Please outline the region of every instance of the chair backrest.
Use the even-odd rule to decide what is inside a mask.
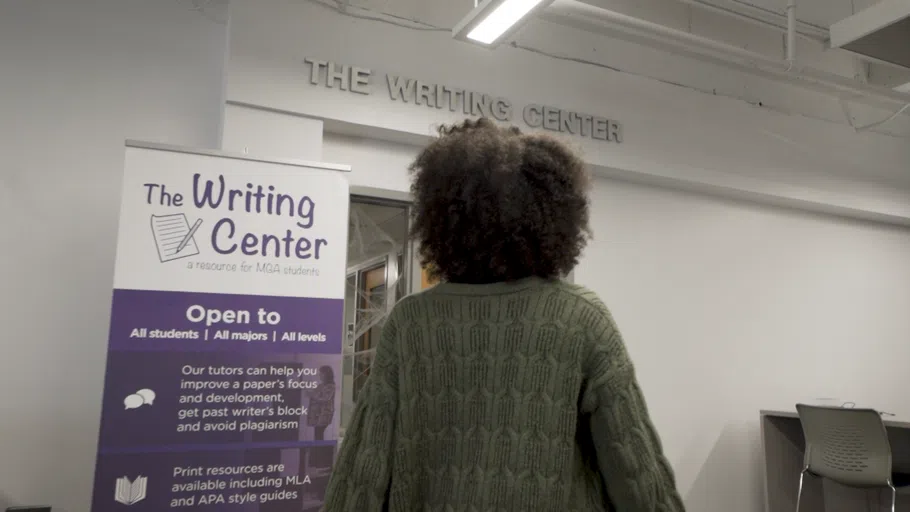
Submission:
[[[871,409],[857,409],[834,407],[823,407],[798,404],[797,408],[806,441],[805,466],[812,473],[851,486],[891,486],[892,466],[891,449],[886,429],[879,413]]]

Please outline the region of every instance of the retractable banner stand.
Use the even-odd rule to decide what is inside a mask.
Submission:
[[[343,314],[349,193],[343,167],[274,162],[129,143],[127,148],[101,424],[92,512],[193,510],[285,512],[320,509],[335,453],[339,421]]]

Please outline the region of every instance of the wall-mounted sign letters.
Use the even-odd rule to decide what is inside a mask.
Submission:
[[[508,99],[449,85],[426,82],[398,75],[386,74],[383,85],[392,101],[464,114],[470,116],[491,118],[501,122],[514,122],[517,117],[528,127],[590,138],[596,140],[619,143],[623,140],[621,124],[617,121],[599,116],[537,104],[528,104],[519,109]],[[370,95],[374,92],[374,75],[373,70],[307,57],[304,61],[309,69],[310,84],[337,89],[357,94]]]

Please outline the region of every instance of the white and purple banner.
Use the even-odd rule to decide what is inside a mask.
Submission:
[[[349,190],[341,167],[269,162],[134,145],[127,147],[102,414],[92,512],[192,510],[274,512],[320,510],[336,449],[339,421]]]

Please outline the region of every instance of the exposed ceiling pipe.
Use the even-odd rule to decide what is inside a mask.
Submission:
[[[787,29],[787,57],[788,67],[787,71],[791,71],[796,66],[796,24],[797,20],[796,13],[796,0],[788,0],[787,9],[788,26]]]
[[[769,28],[782,33],[788,33],[789,29],[788,24],[783,24],[756,16],[737,10],[719,5],[706,0],[676,0],[682,3],[701,9],[717,13],[722,15],[739,19],[750,24],[764,28]],[[828,39],[827,31],[822,31],[812,26],[807,27],[804,23],[801,31],[800,28],[800,23],[797,19],[796,26],[796,36],[818,43],[827,43]]]
[[[797,74],[786,60],[776,59],[729,44],[595,6],[579,0],[556,0],[543,16],[551,21],[603,34],[606,28],[619,36],[626,35],[625,39],[665,50],[673,53],[682,54],[727,65],[733,65],[745,71],[776,77],[790,81],[796,81],[823,91],[840,95],[849,94],[851,98],[864,97],[876,98],[903,104],[907,103],[908,95],[887,88],[864,84],[843,76],[809,67],[800,68]]]

